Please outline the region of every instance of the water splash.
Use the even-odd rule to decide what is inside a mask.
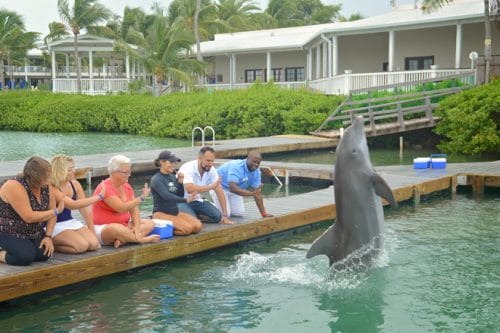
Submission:
[[[380,250],[376,249],[373,241],[354,252],[346,258],[329,267],[327,256],[318,256],[309,260],[304,258],[311,244],[297,244],[283,249],[275,253],[260,254],[255,252],[250,252],[236,256],[236,262],[222,274],[226,281],[247,283],[251,285],[270,284],[279,284],[306,287],[323,290],[354,289],[368,279],[371,270],[387,266],[389,262],[389,255],[385,248]]]

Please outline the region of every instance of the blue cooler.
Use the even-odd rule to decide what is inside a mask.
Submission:
[[[153,231],[152,230],[152,234],[156,234],[160,236],[160,239],[170,238],[173,237],[173,222],[168,220],[154,219],[152,220],[155,225],[155,227]]]
[[[425,157],[418,157],[413,159],[413,165],[414,169],[426,169],[430,167],[430,164],[431,158]]]
[[[434,169],[442,169],[446,168],[446,154],[431,154],[431,167]]]

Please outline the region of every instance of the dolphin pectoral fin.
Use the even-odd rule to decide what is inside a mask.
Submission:
[[[397,202],[391,189],[387,183],[381,176],[376,173],[374,173],[371,178],[375,191],[375,193],[385,199],[391,204],[392,208],[397,208],[398,206]]]
[[[334,225],[332,225],[321,235],[315,240],[306,254],[306,258],[310,258],[322,254],[328,256],[330,260],[330,265],[332,262],[333,254],[335,246],[334,241]]]

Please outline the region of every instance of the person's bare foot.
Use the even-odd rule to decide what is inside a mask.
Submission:
[[[159,242],[160,240],[160,236],[155,234],[151,235],[145,237],[142,237],[142,238],[140,242],[143,243],[150,243]]]
[[[120,239],[119,241],[118,239],[114,241],[113,244],[114,247],[117,248],[122,245]]]

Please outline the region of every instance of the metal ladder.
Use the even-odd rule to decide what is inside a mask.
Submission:
[[[201,143],[202,147],[205,146],[205,131],[208,129],[212,131],[212,147],[215,147],[215,130],[210,126],[206,126],[203,128],[196,126],[198,127],[193,128],[192,133],[192,147],[195,147],[194,141],[194,137],[197,130],[201,131],[202,139]]]

